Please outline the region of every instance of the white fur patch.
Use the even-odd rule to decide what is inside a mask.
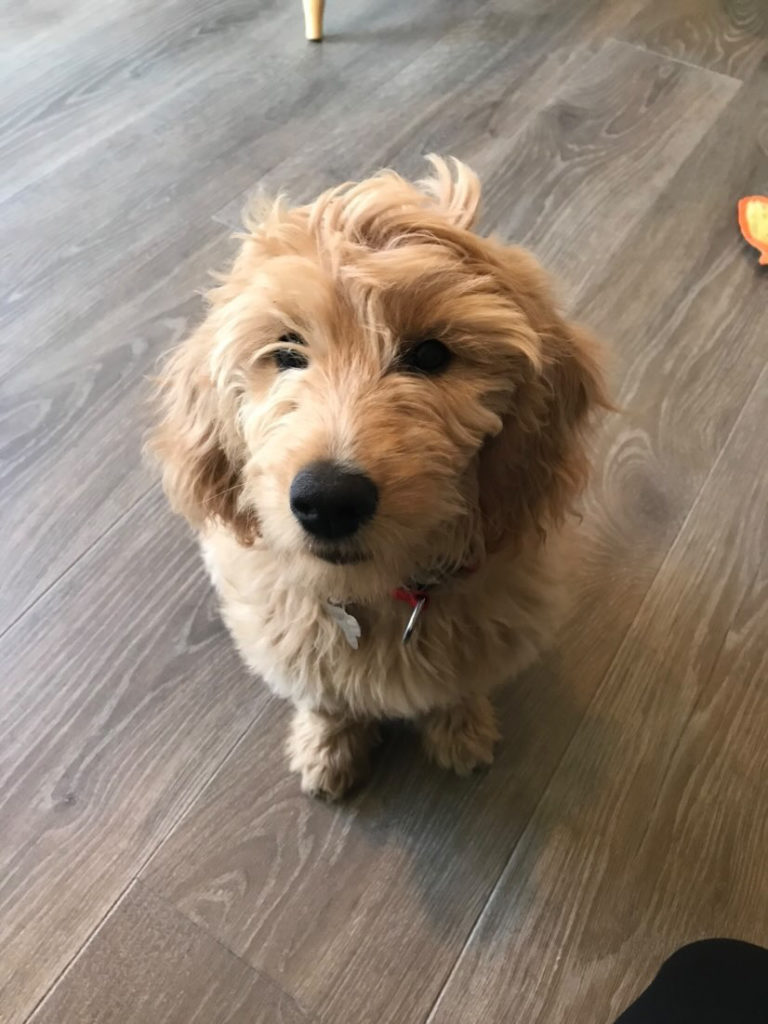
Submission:
[[[361,628],[357,619],[352,615],[347,612],[343,605],[330,600],[326,602],[327,610],[332,619],[337,623],[351,648],[357,650],[359,641],[361,634]]]

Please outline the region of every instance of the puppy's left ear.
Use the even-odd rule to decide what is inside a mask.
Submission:
[[[589,465],[586,443],[593,412],[613,407],[607,395],[602,370],[602,349],[586,331],[561,319],[550,310],[538,328],[543,360],[539,368],[527,362],[521,373],[521,380],[512,395],[501,433],[487,441],[479,456],[479,489],[487,549],[492,550],[510,537],[527,535],[533,529],[543,538],[549,526],[561,523],[588,479]]]
[[[477,217],[481,196],[481,185],[478,177],[468,166],[455,158],[446,159],[430,153],[427,158],[433,169],[433,176],[419,181],[419,187],[434,199],[436,205],[442,215],[453,225],[460,228],[469,229],[474,225]]]

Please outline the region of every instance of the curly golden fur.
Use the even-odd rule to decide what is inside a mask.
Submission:
[[[472,232],[480,195],[479,181],[465,165],[432,157],[433,177],[415,185],[390,172],[328,191],[310,205],[290,209],[281,200],[250,212],[239,255],[209,297],[209,313],[200,327],[169,357],[160,382],[161,418],[149,444],[161,462],[169,500],[200,532],[204,558],[220,596],[223,615],[246,663],[298,709],[288,746],[293,767],[301,773],[304,790],[336,798],[362,776],[381,718],[393,716],[417,720],[428,752],[438,763],[462,772],[490,759],[497,735],[488,693],[535,658],[551,638],[558,578],[555,538],[589,471],[583,438],[592,411],[607,404],[596,343],[556,312],[545,275],[529,253]],[[290,481],[310,462],[328,459],[363,470],[379,488],[376,515],[341,546],[346,564],[331,564],[290,511]],[[446,370],[435,375],[402,372],[402,348],[425,338],[439,339],[452,353]],[[400,639],[408,609],[390,593],[413,579],[435,582],[431,603],[408,647]],[[343,603],[361,624],[360,648],[352,649],[327,606],[330,599]],[[274,354],[287,348],[302,353],[296,366],[279,371]]]

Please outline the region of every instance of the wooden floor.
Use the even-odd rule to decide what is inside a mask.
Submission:
[[[0,97],[0,228],[2,232],[0,388],[0,1019],[6,1024],[474,1024],[607,1024],[648,982],[660,960],[685,941],[720,934],[768,943],[768,277],[736,233],[737,197],[768,189],[768,6],[764,0],[343,0],[328,3],[326,43],[305,45],[298,2],[271,0],[34,0],[6,6]],[[614,345],[616,392],[626,412],[604,424],[583,526],[584,561],[572,616],[556,652],[501,696],[504,741],[491,771],[462,782],[426,765],[409,734],[391,736],[371,785],[347,806],[329,807],[302,798],[281,754],[287,711],[242,670],[220,622],[188,531],[170,517],[140,454],[147,380],[157,357],[195,323],[207,274],[233,250],[228,237],[246,193],[262,183],[307,199],[321,188],[388,163],[412,174],[432,149],[467,159],[486,180],[485,226],[533,248],[560,277],[564,304]]]

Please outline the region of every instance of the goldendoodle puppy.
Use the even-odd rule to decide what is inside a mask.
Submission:
[[[221,599],[222,614],[247,665],[296,708],[287,749],[306,792],[337,798],[364,776],[380,719],[395,717],[415,720],[427,752],[438,764],[462,773],[491,760],[497,733],[489,693],[533,660],[550,641],[561,565],[555,542],[561,525],[588,472],[583,435],[593,409],[607,405],[595,343],[556,312],[543,272],[528,253],[472,232],[481,189],[468,167],[432,157],[433,177],[415,185],[390,172],[328,191],[311,204],[293,209],[279,201],[251,212],[239,254],[210,295],[207,319],[167,360],[160,383],[161,419],[149,444],[162,463],[170,503],[199,530],[206,565]]]

